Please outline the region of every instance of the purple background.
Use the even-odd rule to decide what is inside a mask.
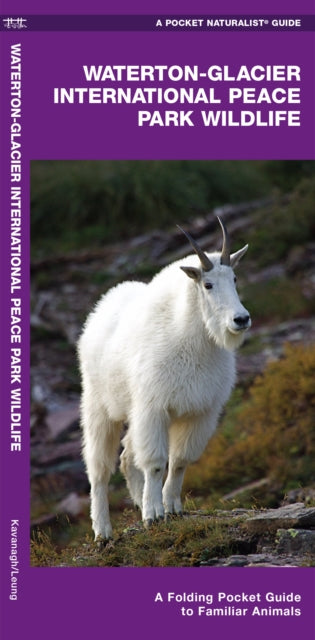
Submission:
[[[90,0],[88,4],[74,0],[47,0],[44,6],[42,0],[14,0],[14,14],[22,13],[35,14],[113,14],[142,14],[168,13],[173,12],[179,14],[191,12],[216,13],[226,14],[231,13],[240,14],[244,12],[251,14],[255,8],[256,13],[263,12],[268,14],[275,13],[291,14],[314,13],[314,0],[302,0],[298,3],[294,0],[267,0],[257,2],[254,8],[252,0],[239,0],[236,8],[234,0],[223,0],[219,3],[209,2],[209,0],[195,0],[193,6],[189,3],[182,0],[161,0],[149,3],[145,0],[134,0],[131,5],[130,0],[117,0],[104,10],[104,0]],[[2,13],[8,12],[10,16],[13,8],[11,0],[2,0]]]
[[[314,78],[314,60],[312,56],[313,34],[280,32],[268,33],[268,46],[266,50],[266,34],[261,32],[231,33],[191,32],[149,32],[105,33],[76,33],[34,32],[21,34],[25,64],[24,74],[28,89],[24,99],[24,110],[34,125],[27,126],[28,144],[32,150],[32,158],[41,159],[100,159],[105,157],[111,159],[186,159],[226,159],[311,159],[315,151],[314,102],[308,100],[310,78]],[[53,87],[102,86],[102,83],[85,82],[82,66],[86,64],[147,64],[154,65],[163,64],[198,65],[205,69],[212,64],[231,64],[235,71],[250,58],[254,64],[296,64],[301,66],[303,75],[301,105],[278,106],[272,108],[301,110],[301,127],[204,127],[196,116],[194,127],[137,127],[137,113],[139,109],[152,111],[161,107],[137,103],[133,105],[90,104],[76,105],[53,105]],[[183,105],[167,105],[170,110],[211,109],[211,105]],[[214,84],[220,95],[225,93],[227,87]],[[244,105],[244,110],[251,110],[254,105]],[[185,83],[169,83],[177,88]],[[125,83],[135,88],[139,83]],[[258,89],[266,83],[255,83]],[[186,83],[194,87],[198,83]]]
[[[2,609],[5,613],[4,640],[13,640],[30,635],[34,640],[72,637],[79,640],[95,633],[101,638],[112,634],[120,638],[130,633],[139,639],[150,637],[154,639],[174,633],[183,639],[196,632],[223,638],[234,636],[246,638],[284,637],[288,640],[302,634],[310,638],[313,617],[314,569],[105,569],[29,568],[29,405],[28,319],[29,297],[29,162],[34,159],[198,159],[315,158],[314,119],[314,33],[260,32],[231,33],[175,32],[76,33],[32,32],[25,31],[1,33],[2,79],[1,92],[8,91],[10,43],[21,41],[23,46],[23,230],[24,281],[23,286],[24,376],[23,453],[9,455],[9,320],[7,312],[10,300],[7,275],[9,244],[9,177],[8,96],[4,101],[1,132],[2,164],[1,249],[2,306],[1,321],[2,405],[1,464],[2,507],[1,546],[2,576]],[[138,129],[136,122],[136,105],[110,108],[103,105],[53,106],[51,95],[53,86],[83,86],[82,64],[199,64],[207,68],[211,64],[232,64],[237,68],[241,64],[300,64],[304,71],[302,90],[303,126],[297,128],[259,129],[153,128]],[[257,593],[270,590],[302,593],[304,614],[299,618],[184,618],[178,615],[175,606],[153,603],[156,591],[185,591],[211,592],[218,591]],[[17,602],[9,601],[9,524],[11,518],[20,518],[20,555],[19,598]],[[139,0],[130,7],[129,2],[115,2],[111,13],[189,13],[182,3],[160,0],[157,8]],[[45,4],[45,14],[102,13],[104,1],[96,0],[80,7],[72,1],[56,0]],[[281,1],[263,3],[262,14],[314,14],[314,3],[306,0],[297,3]],[[193,3],[193,13],[253,13],[252,1],[239,2],[237,12],[232,1],[209,7],[209,3],[200,0]],[[43,13],[43,2],[15,0],[14,15]],[[2,4],[2,14],[11,15],[12,3],[6,0]]]

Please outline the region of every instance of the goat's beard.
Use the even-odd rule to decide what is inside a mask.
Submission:
[[[213,318],[207,320],[206,325],[207,331],[209,336],[211,340],[213,340],[218,347],[225,349],[229,351],[234,351],[243,343],[245,331],[240,331],[236,333],[232,332],[225,324],[218,324],[214,322]]]

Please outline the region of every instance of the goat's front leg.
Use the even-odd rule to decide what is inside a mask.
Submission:
[[[168,427],[169,419],[167,414],[163,411],[154,415],[150,412],[146,413],[141,407],[141,411],[133,412],[133,421],[130,427],[130,437],[132,438],[135,466],[142,471],[144,479],[143,493],[142,498],[142,518],[145,526],[147,527],[151,525],[153,521],[164,517],[164,510],[162,498],[162,490],[163,480],[167,462],[168,452]]]
[[[179,459],[173,459],[175,458],[169,460],[169,468],[167,478],[163,490],[163,502],[165,510],[165,517],[173,514],[178,515],[182,515],[181,491],[187,463]]]
[[[212,415],[206,415],[196,416],[190,420],[182,418],[174,422],[170,427],[169,462],[169,468],[167,478],[163,490],[163,501],[166,515],[171,514],[176,514],[180,515],[182,512],[181,493],[184,476],[187,465],[197,460],[202,453],[215,427],[217,416],[213,411]]]
[[[150,526],[154,520],[163,519],[164,515],[164,509],[162,501],[162,490],[163,478],[166,464],[157,466],[152,463],[144,472],[144,478],[145,478],[143,495],[142,514],[143,522],[146,527]]]

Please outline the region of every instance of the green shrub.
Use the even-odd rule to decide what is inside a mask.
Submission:
[[[186,473],[186,487],[198,493],[227,492],[260,478],[267,477],[277,486],[284,490],[289,487],[310,484],[315,480],[314,457],[315,452],[314,429],[315,397],[314,389],[315,369],[315,346],[294,346],[286,345],[284,359],[269,364],[264,373],[254,381],[247,400],[228,411],[217,433],[210,442],[201,460]],[[234,418],[233,432],[231,434],[231,422]]]

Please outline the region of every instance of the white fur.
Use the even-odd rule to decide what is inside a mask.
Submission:
[[[109,538],[112,532],[108,504],[108,482],[115,468],[122,427],[127,423],[128,429],[123,441],[124,448],[121,458],[121,466],[133,501],[140,507],[144,524],[171,513],[181,513],[181,489],[186,465],[198,459],[216,428],[218,417],[229,396],[235,380],[235,364],[234,349],[240,345],[246,327],[241,330],[234,320],[235,316],[248,313],[240,303],[235,287],[233,269],[220,263],[220,253],[208,254],[214,266],[209,272],[202,271],[198,256],[192,255],[165,268],[148,284],[125,281],[104,295],[88,318],[79,345],[83,392],[82,399],[83,453],[91,486],[91,515],[95,537]],[[233,267],[246,251],[246,247],[230,257]],[[194,275],[187,276],[180,267],[193,268]],[[212,282],[212,290],[205,289],[204,282]],[[168,462],[167,479],[162,486]]]

